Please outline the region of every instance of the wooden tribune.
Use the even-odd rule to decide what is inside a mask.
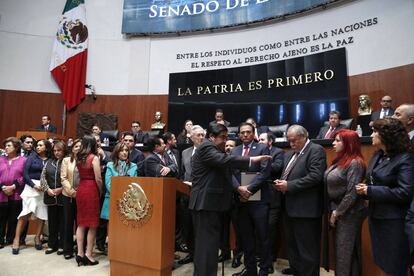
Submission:
[[[30,135],[37,140],[46,139],[50,137],[59,139],[66,140],[66,137],[63,135],[59,135],[59,134],[42,131],[17,131],[16,133],[16,137],[18,137],[18,138],[23,135]]]
[[[130,177],[111,177],[110,211],[109,228],[108,232],[109,242],[108,256],[110,261],[110,271],[111,275],[140,275],[144,276],[163,275],[171,275],[174,260],[175,218],[175,212],[176,208],[175,203],[177,187],[181,187],[185,184],[174,178]],[[148,200],[152,206],[152,216],[146,223],[139,227],[134,227],[124,224],[117,209],[117,201],[122,198],[125,191],[127,191],[131,183],[138,183],[144,191]]]

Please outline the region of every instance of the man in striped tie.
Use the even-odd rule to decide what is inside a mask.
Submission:
[[[308,138],[308,133],[306,129],[299,125],[293,125],[288,128],[287,137],[288,141],[292,150],[285,154],[284,167],[281,178],[274,181],[274,188],[285,194],[285,234],[287,237],[287,249],[290,268],[282,271],[283,274],[306,275],[319,275],[319,270],[321,226],[321,221],[323,202],[323,177],[326,166],[326,155],[322,146],[312,143]]]

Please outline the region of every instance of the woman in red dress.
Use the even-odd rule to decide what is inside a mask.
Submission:
[[[76,236],[78,251],[76,258],[78,265],[94,265],[98,264],[98,261],[94,260],[92,256],[93,247],[95,242],[97,228],[99,223],[100,209],[100,204],[99,200],[102,189],[102,182],[100,164],[99,158],[97,156],[97,146],[95,138],[90,135],[85,135],[82,139],[81,148],[77,156],[77,166],[80,179],[76,195],[77,213],[77,221],[78,225],[76,233]],[[86,253],[84,249],[84,243],[85,229],[89,228],[87,235],[87,242]]]

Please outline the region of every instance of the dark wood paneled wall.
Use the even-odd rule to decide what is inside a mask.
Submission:
[[[414,103],[414,64],[403,66],[367,73],[349,77],[350,103],[350,113],[354,119],[357,115],[358,105],[358,96],[362,94],[368,94],[372,101],[373,110],[378,110],[380,107],[380,101],[383,95],[390,95],[393,99],[393,107],[395,108],[401,104],[406,103]]]
[[[63,104],[60,94],[50,93],[42,93],[4,90],[0,90],[0,139],[15,135],[17,130],[25,130],[33,128],[39,125],[42,114],[49,114],[52,118],[54,124],[58,126],[59,134],[62,129],[62,118]],[[99,95],[95,103],[89,95],[83,103],[67,115],[66,132],[67,136],[75,136],[79,112],[97,112],[112,113],[118,115],[119,130],[130,130],[130,122],[136,119],[140,121],[144,130],[148,130],[152,123],[155,111],[160,111],[164,114],[163,121],[168,122],[168,95],[149,95],[119,96]],[[402,103],[414,103],[414,64],[407,65],[349,77],[350,101],[350,112],[353,118],[357,116],[358,98],[359,94],[368,94],[372,100],[374,109],[378,109],[381,97],[386,94],[390,95],[394,100],[393,105],[395,107]]]
[[[161,111],[163,114],[163,121],[168,122],[168,95],[134,96],[119,96],[99,95],[95,102],[89,95],[75,110],[67,113],[66,124],[66,135],[75,138],[78,118],[78,114],[82,112],[95,112],[112,113],[118,116],[118,129],[122,131],[130,130],[130,125],[132,120],[139,120],[143,129],[148,130],[153,122],[155,111]],[[17,130],[28,130],[40,125],[41,117],[44,114],[49,114],[52,119],[52,123],[58,127],[58,133],[62,132],[62,124],[63,102],[60,94],[52,93],[37,93],[29,92],[0,90],[0,108],[1,112],[0,121],[0,139],[2,140],[9,136],[14,136]]]

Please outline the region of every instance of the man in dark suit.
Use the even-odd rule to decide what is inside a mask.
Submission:
[[[154,136],[156,137],[150,137],[148,141],[148,149],[151,153],[144,159],[144,172],[146,177],[176,177],[178,174],[178,168],[174,163],[168,156],[165,151],[165,144],[162,138]]]
[[[331,111],[329,114],[328,126],[322,126],[316,138],[317,139],[331,139],[333,138],[336,131],[342,129],[346,128],[344,125],[340,124],[340,112],[338,111]]]
[[[201,276],[217,276],[218,251],[220,240],[220,233],[223,227],[222,223],[223,213],[230,209],[233,195],[232,178],[230,167],[237,167],[243,169],[247,169],[250,163],[259,162],[271,156],[264,156],[250,157],[225,155],[224,150],[225,143],[227,139],[227,128],[221,124],[214,124],[209,130],[209,139],[204,141],[197,149],[193,155],[192,172],[192,187],[190,198],[189,207],[192,211],[195,239],[194,262],[194,275]]]
[[[277,256],[277,251],[278,247],[277,242],[277,235],[278,235],[281,218],[282,208],[282,193],[272,187],[268,190],[270,190],[270,203],[269,218],[268,222],[269,226],[269,234],[270,254],[272,258],[272,262],[276,260]],[[260,134],[259,138],[259,142],[268,146],[270,153],[272,157],[271,168],[271,179],[276,179],[280,178],[283,169],[284,157],[284,151],[281,149],[274,146],[273,145],[275,138],[272,132]],[[270,274],[274,273],[274,269],[272,264],[269,270]]]
[[[371,119],[370,126],[372,126],[373,122],[378,119],[382,119],[386,117],[392,116],[394,113],[394,109],[391,107],[392,103],[392,99],[390,96],[386,95],[387,96],[383,96],[380,103],[381,107],[381,110],[371,112]]]
[[[395,111],[393,117],[401,121],[405,128],[409,136],[410,141],[411,140],[412,144],[414,144],[414,104],[401,104]]]
[[[141,125],[139,121],[132,121],[131,126],[131,130],[134,136],[136,144],[137,143],[139,143],[146,144],[148,139],[148,133],[144,133],[141,129],[140,125]]]
[[[321,220],[323,201],[323,177],[326,166],[326,155],[322,146],[312,143],[308,138],[308,133],[306,129],[299,125],[293,125],[288,128],[287,138],[292,150],[285,154],[285,160],[284,169],[281,178],[274,181],[274,187],[278,190],[285,194],[285,209],[287,245],[288,258],[292,271],[281,271],[284,273],[292,272],[296,275],[319,275],[319,271],[321,226]]]
[[[174,163],[178,170],[177,178],[180,174],[181,165],[181,161],[179,151],[176,149],[177,145],[177,140],[174,134],[170,132],[165,132],[163,135],[163,141],[164,139],[166,145],[165,150],[165,151],[169,157]]]
[[[42,118],[42,125],[36,128],[38,130],[53,133],[57,133],[57,128],[58,127],[51,125],[51,119],[49,115],[43,115]]]
[[[21,156],[27,157],[31,155],[34,151],[33,150],[34,138],[30,135],[23,135],[19,138],[22,144],[20,155]]]
[[[230,125],[230,122],[226,121],[224,118],[224,114],[222,109],[216,109],[215,116],[215,120],[210,122],[209,125],[209,129],[210,129],[212,125],[219,124],[221,124],[227,127],[231,126]]]
[[[135,148],[136,140],[134,139],[135,137],[132,132],[124,132],[122,135],[123,139],[122,140],[127,146],[129,149],[129,161],[133,163],[137,164],[138,170],[138,176],[143,176],[144,174],[144,167],[143,163],[145,158],[143,153],[139,150]]]
[[[233,276],[255,276],[257,275],[264,276],[268,275],[271,264],[271,258],[270,254],[268,221],[270,200],[270,187],[266,181],[270,179],[270,163],[267,159],[258,164],[252,164],[244,173],[255,173],[253,179],[248,183],[242,183],[242,176],[240,170],[233,170],[233,187],[239,195],[238,206],[238,223],[240,230],[244,255],[244,259],[245,269],[238,273],[233,274]],[[231,155],[242,156],[250,156],[269,155],[268,145],[260,144],[254,141],[255,129],[252,124],[245,122],[240,124],[239,129],[239,137],[243,144],[236,147],[231,151]],[[259,242],[260,253],[259,274],[257,274],[257,263],[255,255],[256,243],[256,237]],[[250,197],[257,193],[260,190],[260,197],[252,201]]]

